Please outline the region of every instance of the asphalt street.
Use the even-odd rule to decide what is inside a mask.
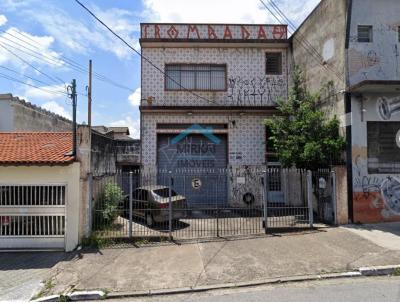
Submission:
[[[123,299],[109,300],[114,302],[118,301],[155,302],[155,301],[164,302],[174,301],[179,302],[263,302],[340,302],[344,301],[349,302],[400,302],[400,277],[370,277],[368,278],[362,278],[342,279],[296,283],[291,283],[279,285],[250,288],[234,289],[214,292],[173,296],[134,299],[130,298]]]

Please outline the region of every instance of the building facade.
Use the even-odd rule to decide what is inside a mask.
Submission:
[[[291,38],[293,54],[292,65],[299,65],[306,75],[307,87],[313,92],[321,92],[321,105],[331,117],[335,115],[340,119],[342,131],[347,141],[347,185],[349,208],[349,219],[354,222],[366,223],[371,222],[400,221],[400,108],[400,16],[400,3],[396,0],[375,1],[371,0],[323,0],[310,15]],[[306,54],[311,50],[304,45],[305,40],[315,51],[315,57]]]
[[[281,98],[286,98],[288,91],[288,51],[287,28],[283,25],[182,24],[181,24],[141,24],[142,69],[141,84],[141,158],[144,171],[155,171],[159,169],[174,171],[188,171],[198,169],[213,171],[227,171],[233,175],[238,171],[260,169],[266,167],[266,132],[264,121],[276,111],[276,102]],[[243,202],[241,194],[235,190],[235,178],[213,178],[200,176],[204,188],[210,187],[216,180],[221,184],[218,199],[222,204],[239,204]],[[185,194],[195,202],[204,202],[201,196],[206,196],[199,190],[195,191],[189,186],[179,184],[185,187]]]

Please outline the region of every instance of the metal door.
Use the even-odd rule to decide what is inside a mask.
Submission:
[[[176,192],[183,195],[187,198],[189,205],[193,207],[197,205],[217,205],[222,206],[227,204],[227,181],[226,177],[227,157],[227,139],[225,135],[213,135],[219,140],[211,140],[206,136],[198,134],[192,134],[185,137],[178,142],[175,142],[176,135],[159,135],[158,139],[157,162],[159,170],[158,180],[160,184],[167,185],[168,177],[160,174],[171,171],[174,180],[173,187]]]
[[[33,184],[25,185],[4,184],[0,186],[0,249],[65,249],[65,231],[66,217],[65,213],[66,199],[66,185],[62,184],[52,184],[46,185],[42,184],[32,185]]]

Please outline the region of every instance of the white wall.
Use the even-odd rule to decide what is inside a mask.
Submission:
[[[400,45],[398,35],[398,28],[400,25],[400,4],[398,0],[353,0],[353,4],[351,20],[350,41],[348,53],[349,66],[348,68],[350,87],[364,80],[400,80]],[[373,25],[373,43],[361,43],[357,42],[357,31],[358,25]]]
[[[396,113],[392,115],[389,121],[382,117],[379,110],[380,101],[385,98],[389,101],[394,98],[398,98],[397,94],[368,93],[363,95],[363,99],[356,97],[352,97],[352,152],[353,174],[353,190],[354,222],[365,222],[400,221],[400,207],[392,203],[398,199],[389,200],[382,192],[383,186],[387,185],[387,180],[399,178],[399,174],[372,174],[368,172],[368,154],[367,125],[367,121],[394,122],[392,121],[400,122],[400,114]],[[396,194],[399,194],[396,189],[397,185],[393,182],[393,188],[395,192],[392,198],[396,198]],[[397,137],[393,137],[394,142]],[[400,146],[398,150],[400,153]],[[400,202],[400,199],[396,202]]]
[[[66,228],[65,251],[72,251],[78,244],[79,216],[79,199],[80,201],[79,169],[80,163],[74,163],[67,166],[0,166],[0,183],[5,184],[50,184],[54,183],[59,184],[67,184],[66,223]]]

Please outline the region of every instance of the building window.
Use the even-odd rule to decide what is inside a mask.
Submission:
[[[165,77],[165,90],[185,90],[210,91],[226,91],[226,65],[195,64],[170,64],[165,67],[166,76]]]
[[[398,40],[400,43],[400,25],[398,28]]]
[[[371,173],[400,173],[400,149],[399,144],[400,122],[367,122],[367,128],[368,172]]]
[[[372,42],[373,38],[373,27],[368,25],[359,25],[358,28],[358,42],[366,43],[371,42]]]
[[[273,52],[269,53],[266,53],[266,74],[269,75],[281,75],[282,73],[282,53],[278,52]]]

